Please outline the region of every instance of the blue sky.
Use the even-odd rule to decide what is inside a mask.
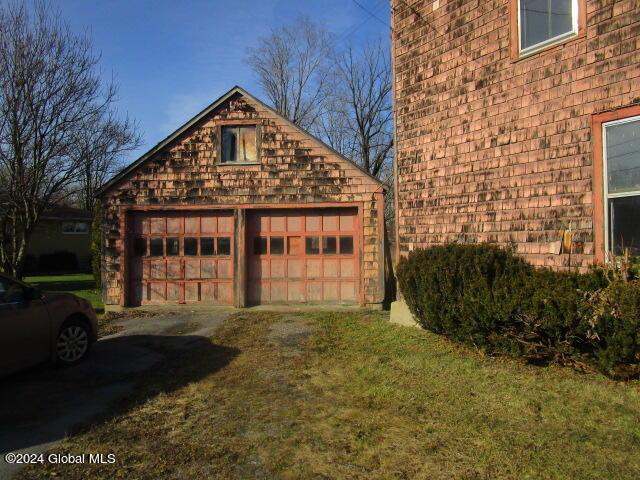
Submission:
[[[342,43],[349,42],[356,44],[378,39],[389,44],[389,33],[387,27],[364,11],[352,0],[187,0],[111,0],[52,0],[52,6],[58,9],[74,31],[89,33],[97,52],[101,53],[101,69],[104,75],[114,74],[119,87],[118,109],[139,121],[145,143],[142,148],[128,156],[128,161],[132,161],[234,85],[242,86],[260,98],[265,98],[244,61],[247,48],[255,45],[271,28],[292,22],[298,15],[307,15],[330,30]],[[358,0],[360,4],[384,21],[389,22],[389,0]]]

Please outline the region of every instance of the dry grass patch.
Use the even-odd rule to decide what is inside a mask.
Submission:
[[[507,360],[488,359],[427,332],[393,326],[384,321],[384,314],[358,312],[287,314],[247,311],[226,321],[207,348],[197,348],[151,371],[135,397],[120,405],[112,417],[63,442],[54,450],[69,453],[116,453],[117,464],[32,467],[22,472],[20,478],[147,478],[409,478],[413,479],[636,478],[640,476],[640,392],[637,383],[619,384],[596,375],[582,375],[566,369],[531,367]]]

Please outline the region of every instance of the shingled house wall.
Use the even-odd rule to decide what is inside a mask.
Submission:
[[[635,0],[586,0],[586,34],[525,58],[514,59],[510,34],[510,8],[514,8],[514,0],[392,0],[395,105],[397,117],[397,231],[401,255],[414,248],[452,241],[513,243],[517,251],[534,264],[562,268],[575,265],[585,268],[594,261],[594,152],[591,122],[594,114],[640,103],[640,4]],[[550,253],[550,243],[560,240],[560,231],[570,228],[574,231],[574,255]]]
[[[126,278],[125,269],[124,235],[126,211],[133,207],[166,205],[169,210],[173,206],[192,206],[196,209],[206,206],[228,206],[232,208],[247,206],[322,203],[357,203],[361,209],[363,234],[361,269],[364,303],[379,303],[383,301],[384,287],[381,283],[384,265],[381,248],[384,232],[379,227],[379,209],[382,209],[383,187],[363,172],[262,106],[239,94],[235,94],[183,135],[156,154],[103,194],[103,230],[104,236],[103,295],[106,305],[120,305],[125,303],[123,286]],[[256,165],[220,165],[216,158],[218,154],[218,126],[221,121],[254,119],[260,131],[260,163]]]

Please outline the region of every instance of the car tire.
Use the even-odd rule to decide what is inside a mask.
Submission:
[[[84,322],[77,320],[69,320],[64,323],[59,332],[56,341],[56,363],[60,365],[71,365],[77,363],[83,359],[87,354],[91,345],[90,335],[90,331],[88,327]]]

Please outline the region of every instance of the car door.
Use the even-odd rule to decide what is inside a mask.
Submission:
[[[0,276],[0,375],[4,375],[47,360],[50,356],[50,322],[47,310],[41,298],[33,298],[32,291],[24,285],[7,278]]]

